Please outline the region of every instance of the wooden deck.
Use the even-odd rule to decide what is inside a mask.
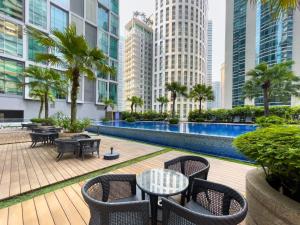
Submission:
[[[43,195],[34,198],[24,202],[0,210],[0,225],[84,225],[88,224],[89,218],[89,210],[82,197],[80,192],[81,184],[74,184],[74,185]],[[211,164],[208,180],[219,182],[230,186],[236,189],[242,193],[245,193],[245,175],[247,171],[253,168],[253,167],[220,160],[216,159],[208,158]],[[117,170],[112,173],[138,173],[150,168],[158,168],[163,166],[163,162],[183,154],[183,153],[172,151],[146,160]]]
[[[58,162],[56,160],[57,153],[54,151],[56,147],[50,146],[46,146],[30,148],[30,142],[4,145],[0,145],[0,200],[33,190],[71,178],[78,176],[126,161],[161,150],[163,148],[136,142],[102,136],[100,150],[101,157],[99,158],[91,156],[87,156],[84,161],[75,158],[72,154],[64,156],[62,160]],[[117,160],[111,161],[106,161],[102,159],[102,153],[109,151],[110,147],[114,147],[122,156]]]

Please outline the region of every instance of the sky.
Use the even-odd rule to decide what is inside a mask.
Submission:
[[[225,12],[226,0],[208,0],[209,4],[209,17],[213,22],[213,81],[220,81],[220,72],[221,64],[224,63],[225,47]],[[121,36],[125,36],[125,26],[127,22],[131,19],[134,11],[138,11],[145,12],[148,17],[154,13],[154,8],[155,0],[120,0],[120,30]]]

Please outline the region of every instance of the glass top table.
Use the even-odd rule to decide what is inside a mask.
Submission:
[[[188,189],[189,182],[188,178],[184,175],[178,172],[172,170],[162,169],[151,169],[143,172],[137,176],[137,186],[141,189],[142,193],[142,198],[145,199],[145,193],[149,194],[150,199],[151,209],[151,219],[152,225],[156,225],[157,223],[158,196],[166,197],[176,195],[184,192]]]

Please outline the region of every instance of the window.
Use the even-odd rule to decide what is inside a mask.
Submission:
[[[169,42],[168,38],[165,42],[165,52],[168,53],[169,51]]]
[[[169,35],[169,23],[167,23],[165,29],[166,33],[165,31],[166,34],[166,37],[170,36]]]
[[[110,19],[110,32],[116,35],[118,35],[119,27],[119,21],[118,17],[115,16],[111,14]]]
[[[178,22],[178,36],[181,36],[182,34],[182,22]]]
[[[0,19],[0,53],[8,54],[13,56],[22,57],[23,55],[23,35],[22,26]]]
[[[190,52],[193,53],[194,49],[193,42],[192,38],[190,41]]]
[[[166,10],[166,21],[170,20],[169,19],[169,7],[167,7]]]
[[[23,82],[23,76],[22,76],[24,68],[24,64],[20,62],[12,60],[1,58],[0,59],[0,93],[4,94],[21,95],[23,94],[23,89],[19,87],[20,82]]]
[[[182,40],[180,37],[178,40],[178,52],[181,52],[182,50]]]
[[[28,60],[35,61],[35,57],[36,53],[47,53],[47,48],[41,45],[33,38],[29,35],[28,36]]]
[[[182,12],[183,14],[182,9],[182,5],[179,5],[179,19],[182,19]]]
[[[187,52],[188,52],[188,40],[189,39],[185,38],[184,45],[184,51]]]
[[[100,6],[98,10],[98,27],[99,27],[105,30],[106,31],[108,31],[109,27],[108,28],[109,22],[109,15],[108,10],[107,10],[104,8]]]
[[[173,22],[172,25],[172,36],[175,36],[176,29],[175,22]]]
[[[99,0],[100,3],[108,8],[109,8],[109,1],[111,0]]]
[[[30,23],[43,29],[47,29],[47,0],[29,0],[29,21]]]
[[[163,26],[160,26],[160,38],[164,37],[163,36]]]
[[[109,99],[113,100],[114,103],[117,104],[117,84],[115,83],[109,83]]]
[[[68,25],[68,13],[65,11],[53,5],[51,5],[51,25],[50,27],[51,31],[55,30],[64,31],[64,30]]]
[[[180,55],[178,55],[178,69],[181,69],[182,65],[182,56]]]
[[[188,57],[186,54],[184,57],[184,68],[187,69],[188,67]]]
[[[99,80],[98,81],[98,103],[102,103],[103,102],[107,99],[108,95],[108,86],[107,82]]]
[[[115,14],[119,14],[119,0],[111,0],[110,3],[110,7],[113,13],[114,12]]]
[[[164,22],[163,21],[163,10],[160,10],[160,23]]]
[[[108,35],[104,32],[100,30],[99,32],[98,41],[98,47],[106,54],[108,54]]]
[[[168,63],[169,65],[169,56],[165,56],[165,69],[167,70],[169,66]]]
[[[174,69],[175,67],[175,55],[172,55],[171,62],[171,68]]]
[[[4,13],[4,14],[8,15],[13,18],[20,20],[23,20],[24,15],[23,14],[23,4],[24,4],[23,0],[11,0],[9,1],[1,0],[0,7],[0,12]]]
[[[118,40],[116,38],[110,37],[110,57],[112,57],[116,59],[118,59]]]
[[[72,12],[73,12],[82,18],[84,17],[84,1],[86,0],[72,0],[72,4],[69,6],[71,6],[70,8]]]
[[[185,6],[185,19],[188,20],[188,6]]]
[[[188,36],[188,22],[185,22],[185,35]]]
[[[174,54],[175,50],[175,39],[173,37],[172,42],[172,51]]]
[[[172,6],[172,20],[175,20],[176,16],[176,6]]]

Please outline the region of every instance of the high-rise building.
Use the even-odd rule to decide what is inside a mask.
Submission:
[[[118,77],[118,111],[123,112],[125,109],[125,102],[126,100],[124,95],[125,93],[124,87],[125,89],[124,72],[125,54],[125,39],[124,37],[120,37],[119,42],[119,58]]]
[[[128,22],[126,26],[125,53],[125,65],[124,63],[125,71],[124,73],[125,77],[125,100],[133,96],[141,97],[143,100],[143,105],[141,109],[142,111],[146,111],[151,110],[152,106],[152,76],[153,72],[152,67],[153,53],[153,33],[151,25],[135,17]],[[130,110],[131,103],[126,100],[125,109]]]
[[[220,72],[221,76],[220,75],[221,79],[221,83],[220,84],[221,88],[220,86],[221,92],[220,90],[221,94],[220,94],[221,96],[221,108],[225,108],[225,101],[227,101],[227,99],[225,97],[225,76],[226,78],[225,71],[225,65],[224,62],[221,66]]]
[[[207,57],[207,15],[208,5],[207,0],[155,0],[154,31],[154,58],[153,63],[154,67],[153,86],[153,109],[159,111],[160,104],[155,100],[161,96],[167,96],[171,101],[171,95],[166,90],[165,83],[178,82],[183,85],[187,86],[188,92],[192,89],[195,84],[206,83]],[[198,107],[196,103],[189,99],[181,96],[177,96],[175,108],[177,114],[182,118],[187,118],[190,111]],[[172,107],[170,102],[166,108],[170,111]]]
[[[212,87],[214,95],[214,101],[212,101],[211,106],[212,109],[220,109],[221,107],[221,82],[219,81],[213,81],[212,83]]]
[[[240,0],[228,0],[226,7],[226,31],[225,72],[226,75],[224,88],[225,92],[225,107],[229,108],[246,104],[262,105],[262,98],[256,98],[255,101],[244,100],[243,95],[243,86],[247,78],[246,73],[260,63],[265,62],[270,65],[281,62],[285,60],[294,60],[295,64],[292,69],[300,76],[300,61],[298,60],[300,56],[300,39],[298,38],[300,34],[300,11],[292,11],[275,20],[268,6],[259,3],[255,6],[250,4],[250,1]],[[284,104],[293,105],[297,103],[296,97],[290,97],[287,103],[278,98],[272,99],[271,105],[280,105]]]
[[[212,20],[210,20],[208,21],[207,32],[207,67],[206,84],[208,86],[212,86],[212,42],[213,24]],[[213,107],[213,103],[210,101],[208,101],[207,104],[207,108],[210,109]]]
[[[35,62],[35,54],[38,52],[45,52],[48,50],[40,45],[30,36],[24,30],[26,26],[30,26],[50,35],[52,30],[57,29],[62,31],[71,24],[75,24],[78,34],[83,34],[91,47],[100,47],[108,57],[108,62],[112,67],[117,67],[118,63],[119,16],[119,0],[113,0],[26,0],[2,0],[0,3],[0,94],[0,117],[9,118],[14,118],[29,119],[37,116],[39,102],[32,99],[29,94],[29,87],[20,88],[19,83],[24,80],[23,73],[24,68],[33,65],[45,66]],[[113,99],[117,104],[117,76],[111,76],[107,74],[100,74],[95,71],[96,80],[92,81],[83,76],[81,77],[78,98],[78,117],[81,118],[87,117],[98,120],[104,116],[104,108],[103,101],[108,98]],[[50,115],[60,111],[68,115],[70,114],[70,94],[66,96],[56,96],[56,102],[50,105]]]

